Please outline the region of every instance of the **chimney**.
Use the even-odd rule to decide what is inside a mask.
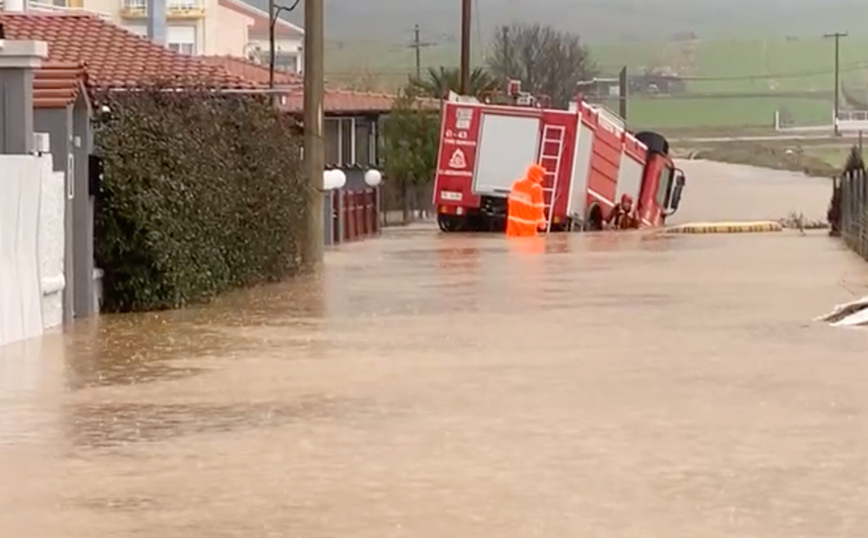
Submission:
[[[166,46],[167,8],[167,4],[166,0],[147,0],[147,35],[149,40],[162,46]],[[18,0],[22,2],[27,0]]]
[[[48,56],[48,43],[37,41],[3,40],[0,49],[0,85],[3,89],[2,101],[0,99],[0,154],[30,154],[34,144],[33,129],[33,71],[41,66],[42,61]]]

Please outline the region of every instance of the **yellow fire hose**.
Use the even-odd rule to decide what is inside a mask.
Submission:
[[[662,233],[689,234],[721,234],[744,233],[760,233],[779,232],[783,230],[782,224],[774,221],[752,221],[748,222],[708,222],[688,223],[665,228]]]

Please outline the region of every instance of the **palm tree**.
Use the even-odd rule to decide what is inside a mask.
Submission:
[[[420,79],[411,78],[411,85],[427,96],[439,98],[445,96],[449,91],[460,92],[460,73],[458,68],[440,66],[438,69],[429,66],[427,75]],[[472,96],[477,97],[484,93],[494,90],[499,86],[498,82],[487,70],[478,67],[473,69],[470,75],[469,89]]]

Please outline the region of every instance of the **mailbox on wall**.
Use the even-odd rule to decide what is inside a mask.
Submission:
[[[102,157],[95,155],[88,155],[88,162],[89,186],[89,194],[92,196],[97,196],[103,179],[103,161]]]

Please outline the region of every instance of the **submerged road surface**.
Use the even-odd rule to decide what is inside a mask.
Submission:
[[[228,296],[206,307],[155,315],[107,317],[0,353],[0,536],[45,538],[458,537],[863,537],[868,522],[868,331],[835,329],[810,321],[836,303],[867,293],[868,266],[822,233],[713,236],[657,236],[638,233],[552,236],[540,252],[498,236],[440,235],[431,227],[388,232],[382,240],[350,245],[330,253],[323,278],[277,285]],[[682,219],[778,217],[792,210],[823,215],[829,193],[825,180],[691,161]]]

